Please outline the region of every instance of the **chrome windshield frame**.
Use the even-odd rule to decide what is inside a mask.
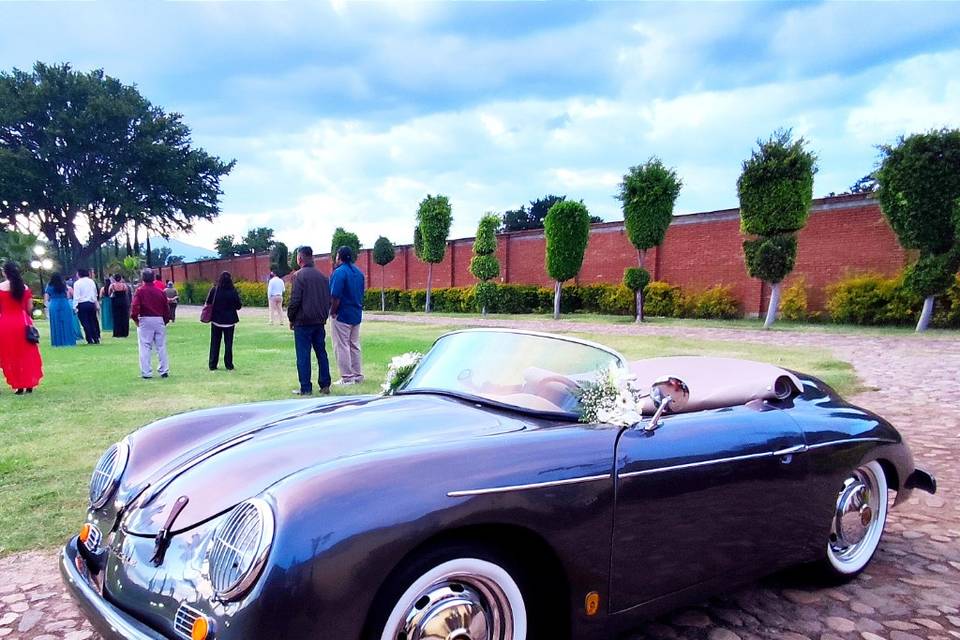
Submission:
[[[431,348],[441,340],[449,336],[464,333],[507,333],[559,340],[597,349],[614,357],[620,367],[627,368],[627,359],[617,351],[599,343],[562,334],[558,334],[506,327],[473,327],[475,328],[460,329],[444,333],[435,340]]]

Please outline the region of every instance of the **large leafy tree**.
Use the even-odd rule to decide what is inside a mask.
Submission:
[[[624,284],[635,292],[637,311],[636,322],[643,322],[643,290],[649,282],[650,276],[645,267],[646,254],[648,250],[661,244],[673,217],[674,204],[683,185],[674,169],[666,167],[659,158],[651,157],[646,163],[630,168],[623,178],[617,198],[621,201],[628,238],[638,252],[638,267],[628,269],[624,277]]]
[[[564,200],[553,204],[544,221],[546,247],[545,258],[546,273],[555,281],[554,312],[554,319],[559,319],[562,283],[576,276],[581,268],[590,232],[590,215],[584,203]]]
[[[274,244],[274,229],[267,227],[257,227],[248,231],[244,237],[242,243],[247,252],[252,251],[263,252],[270,251]]]
[[[477,303],[480,307],[483,315],[485,316],[496,291],[496,284],[490,281],[500,276],[500,265],[495,253],[497,248],[496,233],[500,223],[500,218],[494,214],[486,214],[480,220],[473,247],[473,255],[469,267],[471,274],[480,281],[475,287]]]
[[[225,235],[215,239],[214,247],[220,257],[223,258],[230,257],[239,252],[237,248],[238,246],[235,242],[235,235]]]
[[[385,266],[390,263],[395,259],[395,246],[388,238],[381,236],[374,242],[373,253],[373,261],[381,267],[381,311],[385,311]]]
[[[544,228],[545,218],[551,207],[558,202],[564,201],[566,196],[549,195],[530,201],[529,206],[523,205],[518,209],[506,211],[502,217],[501,230],[505,232]],[[602,218],[595,216],[589,216],[590,223],[603,222]]]
[[[778,130],[766,141],[760,140],[751,157],[743,162],[743,171],[737,183],[740,204],[741,230],[752,237],[744,241],[743,246],[748,274],[771,284],[771,292],[764,328],[769,328],[774,322],[779,304],[782,281],[793,269],[796,257],[797,243],[795,233],[805,226],[812,201],[813,183],[816,170],[816,156],[806,149],[804,138],[793,140],[791,130]]]
[[[445,255],[446,246],[452,220],[452,208],[447,197],[439,194],[435,196],[428,194],[421,202],[418,208],[417,217],[421,248],[417,254],[419,258],[428,264],[425,310],[428,314],[431,310],[432,270],[434,264],[441,263]],[[415,247],[418,240],[415,235]]]
[[[883,212],[904,248],[918,252],[918,259],[905,270],[904,283],[909,290],[925,300],[916,329],[923,332],[929,325],[936,296],[942,294],[951,285],[960,266],[960,129],[942,129],[900,138],[896,145],[880,146],[882,160],[876,176],[878,186],[877,195]]]
[[[270,269],[278,276],[282,278],[291,271],[289,251],[287,245],[280,241],[274,241],[270,251]]]
[[[191,144],[190,131],[178,113],[168,113],[146,100],[136,88],[105,75],[102,69],[83,74],[72,70],[69,64],[49,65],[38,62],[31,73],[15,69],[10,73],[0,72],[0,218],[16,226],[37,228],[72,266],[87,262],[97,249],[131,226],[163,236],[191,230],[196,222],[215,218],[220,212],[220,180],[230,172],[235,162],[226,163]]]
[[[358,236],[354,233],[346,231],[343,227],[337,227],[332,237],[331,252],[331,261],[333,261],[338,250],[341,246],[346,246],[351,248],[355,257],[359,255],[361,244]]]

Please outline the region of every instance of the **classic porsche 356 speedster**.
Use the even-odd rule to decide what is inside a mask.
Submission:
[[[90,507],[81,531],[63,549],[60,566],[66,583],[99,631],[109,638],[150,639],[521,640],[525,638],[608,638],[641,619],[794,564],[811,563],[834,579],[848,579],[862,571],[878,548],[889,502],[902,503],[914,488],[935,492],[934,477],[916,468],[901,435],[882,417],[847,403],[822,381],[772,366],[735,360],[683,357],[627,361],[612,349],[571,338],[508,330],[457,331],[440,337],[398,390],[383,396],[339,397],[233,406],[172,416],[143,428],[107,449],[96,466],[89,489]],[[582,422],[583,388],[607,370],[622,370],[650,390],[641,419],[631,425]]]

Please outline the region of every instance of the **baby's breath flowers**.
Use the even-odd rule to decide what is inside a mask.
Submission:
[[[419,352],[409,352],[393,358],[388,366],[386,377],[384,382],[381,386],[382,393],[385,395],[391,395],[405,383],[424,355]]]
[[[600,372],[596,381],[584,384],[580,393],[581,414],[580,421],[586,423],[606,423],[624,426],[632,426],[642,419],[642,400],[647,394],[641,387],[637,379],[627,370],[612,364],[610,367]]]

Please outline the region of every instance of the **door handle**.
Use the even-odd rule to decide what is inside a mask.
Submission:
[[[792,462],[794,454],[806,452],[808,448],[806,444],[801,444],[781,449],[773,452],[773,455],[779,457],[782,464],[789,464]]]

